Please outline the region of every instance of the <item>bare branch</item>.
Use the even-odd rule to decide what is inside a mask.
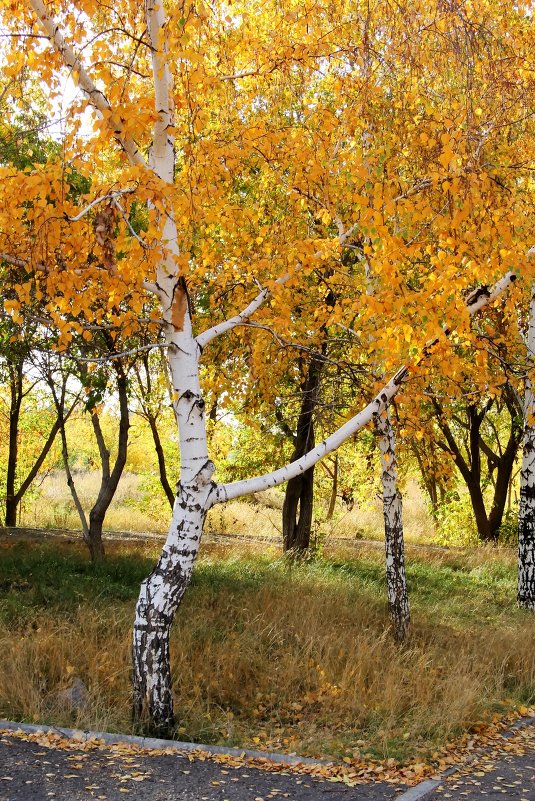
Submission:
[[[170,346],[166,343],[153,343],[129,350],[116,353],[112,353],[106,356],[100,357],[82,357],[68,354],[68,358],[72,359],[73,361],[85,363],[105,364],[111,361],[118,360],[130,356],[136,355],[141,352],[148,351],[155,349],[164,349]]]
[[[0,260],[17,267],[23,268],[28,266],[27,260],[21,259],[4,252],[0,252]]]

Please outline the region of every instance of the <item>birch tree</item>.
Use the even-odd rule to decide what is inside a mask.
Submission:
[[[458,290],[485,283],[470,310],[478,310],[508,287],[515,277],[509,270],[523,234],[516,208],[517,194],[500,193],[479,160],[490,135],[477,121],[484,114],[500,147],[509,157],[512,113],[524,109],[526,79],[523,75],[526,27],[522,9],[515,7],[507,21],[518,53],[510,52],[505,72],[494,75],[482,59],[473,74],[482,107],[459,105],[448,62],[456,48],[455,36],[445,36],[450,23],[466,24],[460,11],[406,7],[391,16],[351,2],[308,8],[248,3],[214,7],[196,4],[121,3],[116,7],[28,0],[4,22],[14,34],[31,36],[13,54],[5,75],[27,63],[54,90],[60,74],[70,74],[79,90],[63,145],[67,160],[50,163],[45,170],[2,171],[0,218],[1,260],[23,272],[16,296],[3,305],[15,321],[22,319],[28,299],[40,298],[43,319],[59,331],[58,349],[68,350],[74,331],[89,341],[98,327],[113,336],[133,331],[142,318],[168,359],[180,451],[180,473],[168,536],[157,564],[142,585],[136,608],[133,639],[134,714],[163,735],[172,732],[174,719],[168,636],[173,618],[191,578],[207,511],[214,505],[278,485],[300,475],[383,412],[408,375],[405,359],[420,363],[445,321],[467,338],[470,320]],[[372,400],[334,433],[292,463],[255,478],[218,484],[208,447],[200,365],[217,337],[235,336],[253,320],[284,335],[308,337],[339,321],[358,328],[366,353],[374,331],[372,359],[394,377],[373,389]],[[373,297],[365,297],[365,275],[341,268],[340,243],[327,230],[339,216],[347,231],[356,222],[379,286]],[[334,268],[337,296],[345,298],[334,310],[318,310],[310,277]],[[360,149],[363,109],[387,133],[364,165]],[[358,67],[364,38],[372,36],[380,54],[364,80]],[[92,179],[83,197],[66,191],[65,173],[74,168]],[[95,136],[86,138],[80,128],[83,108],[92,108]],[[311,235],[310,222],[320,200],[324,236]],[[137,206],[147,209],[147,231],[136,230],[131,220]],[[470,13],[492,26],[492,12],[481,3]],[[300,321],[288,312],[303,300]],[[258,369],[259,381],[270,383],[269,371]],[[494,81],[502,93],[485,94]],[[488,38],[498,52],[507,45]],[[447,41],[444,55],[435,48]]]
[[[518,535],[518,602],[520,606],[535,612],[535,395],[532,375],[535,352],[535,283],[531,288],[528,323],[526,338],[527,358],[523,415],[523,455],[521,472]],[[528,258],[535,260],[535,246],[528,251]]]

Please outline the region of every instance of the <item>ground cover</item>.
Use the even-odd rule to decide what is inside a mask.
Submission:
[[[157,480],[131,472],[124,472],[106,517],[105,530],[166,533],[168,528],[170,513],[169,505]],[[217,533],[268,538],[282,538],[282,525],[281,518],[284,495],[280,489],[273,489],[247,498],[214,507],[208,514],[205,530]],[[40,528],[78,529],[80,523],[62,470],[52,470],[44,477],[27,503],[23,503],[19,525]],[[333,538],[362,539],[381,539],[383,521],[382,500],[371,491],[367,503],[356,504],[350,509],[339,501],[333,520],[324,520],[326,508],[316,503],[317,518],[314,523],[312,541],[324,543]],[[415,480],[411,478],[404,489],[404,524],[406,541],[429,542],[436,538],[435,526],[421,489]],[[89,510],[97,495],[101,477],[97,472],[86,470],[76,472],[75,478],[79,497],[85,509]]]
[[[181,716],[177,738],[353,759],[363,755],[398,759],[425,758],[455,737],[512,708],[528,706],[535,701],[535,660],[533,616],[515,606],[515,557],[512,551],[493,549],[443,551],[431,549],[409,550],[408,575],[413,611],[413,631],[405,647],[397,648],[390,638],[384,597],[383,558],[380,549],[363,547],[357,555],[338,551],[296,566],[286,562],[274,551],[206,544],[176,624],[172,642],[176,707]],[[91,566],[80,543],[3,543],[0,552],[0,717],[131,733],[129,685],[130,630],[137,591],[157,555],[150,547],[132,543],[110,546],[109,558],[101,565]],[[78,677],[87,687],[87,700],[74,710],[63,692]]]

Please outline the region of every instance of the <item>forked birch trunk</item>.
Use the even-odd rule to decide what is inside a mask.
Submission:
[[[381,455],[381,473],[385,538],[386,572],[388,608],[395,640],[402,643],[408,634],[410,622],[410,611],[405,569],[402,500],[397,481],[398,477],[397,460],[394,431],[391,421],[388,405],[375,419],[376,429],[379,435],[378,444]]]
[[[535,357],[535,284],[532,285],[527,336],[527,358],[528,368],[525,382],[523,456],[521,472],[518,535],[518,590],[517,597],[519,606],[535,612],[535,395],[532,374]],[[528,257],[535,257],[535,247],[528,252]]]

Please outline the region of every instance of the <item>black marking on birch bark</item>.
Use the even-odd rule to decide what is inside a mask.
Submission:
[[[395,386],[399,386],[404,380],[408,376],[408,371],[407,367],[403,366],[394,376],[392,380]]]
[[[490,293],[489,289],[487,285],[484,285],[471,292],[466,299],[466,306],[469,307],[473,305],[478,302],[482,298],[490,298]]]

